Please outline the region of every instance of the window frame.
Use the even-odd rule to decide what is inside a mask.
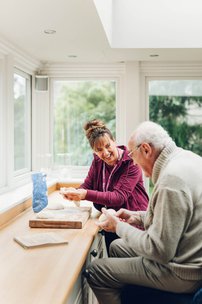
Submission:
[[[144,120],[149,120],[149,81],[152,80],[191,80],[189,79],[198,80],[202,80],[202,66],[196,63],[194,64],[191,62],[184,62],[180,63],[174,62],[169,63],[167,62],[155,62],[155,64],[152,62],[147,62],[145,61],[140,63],[140,89],[141,111],[141,115],[142,119],[140,122]],[[144,177],[145,185],[148,191],[149,189],[149,179]]]
[[[0,59],[0,142],[1,140],[0,149],[1,158],[0,161],[1,168],[0,175],[0,194],[1,194],[26,184],[30,182],[31,164],[31,124],[32,120],[31,115],[31,104],[32,90],[31,79],[32,81],[31,73],[23,71],[15,66],[12,57],[4,58]],[[15,73],[20,75],[26,78],[26,84],[28,96],[29,96],[26,111],[26,118],[29,122],[26,131],[27,142],[26,144],[27,164],[26,168],[24,168],[15,172],[14,167],[14,75]]]
[[[51,77],[50,82],[50,147],[51,155],[53,155],[53,140],[54,116],[53,112],[54,102],[54,82],[57,81],[114,81],[115,83],[115,104],[116,112],[115,110],[116,124],[116,142],[118,142],[119,138],[118,134],[119,130],[120,112],[121,112],[120,107],[120,100],[119,96],[120,86],[120,81],[119,77],[108,77],[110,76],[102,77],[70,77],[66,76],[68,77]],[[89,166],[69,166],[70,170],[67,175],[70,179],[78,178],[84,178],[86,175],[89,168]],[[54,168],[54,164],[52,164],[53,166],[53,170]],[[52,159],[53,161],[53,156]]]
[[[3,61],[4,60],[0,59],[0,169],[1,167],[0,176],[0,189],[4,187],[5,187],[6,183],[6,155],[5,151],[6,143],[6,136],[5,132],[6,128],[6,115],[3,115],[4,112],[5,114],[5,103],[2,101],[5,99],[4,96],[4,88],[3,73],[4,72],[3,67]]]
[[[155,81],[172,80],[201,80],[202,82],[202,75],[201,77],[197,76],[193,76],[189,75],[191,76],[155,76],[146,76],[145,79],[145,102],[146,108],[145,106],[146,112],[145,110],[146,115],[146,119],[149,119],[149,86],[149,82],[151,81]]]
[[[157,77],[148,77],[147,80],[147,93],[148,99],[147,97],[148,107],[147,105],[148,113],[148,119],[150,119],[150,113],[149,94],[149,83],[152,81],[179,81],[177,82],[186,81],[191,82],[198,81],[202,82],[202,77],[196,77],[188,76],[190,77],[185,76],[187,77],[162,77],[157,79]],[[183,141],[181,137],[181,140],[179,135],[173,138],[176,144],[180,146],[185,149],[190,150],[195,153],[199,155],[201,155],[201,150],[197,148],[198,147],[194,144],[185,139],[185,141]],[[186,118],[187,119],[186,124],[190,126],[190,127],[197,126],[197,128],[200,123],[201,125],[201,118],[199,123],[196,119],[193,120],[193,116],[189,116],[188,112]],[[194,91],[192,96],[192,94],[187,94],[184,92],[185,96],[189,97],[189,98],[193,96],[198,96],[202,97],[202,93],[199,94],[201,95],[194,95]],[[197,115],[201,117],[202,109],[201,107],[198,107],[199,112],[197,112]],[[173,96],[177,96],[179,95],[175,95],[175,91],[173,95]],[[189,121],[193,121],[189,124],[188,119]],[[172,94],[168,95],[166,96],[172,96]],[[171,135],[172,138],[172,132],[170,135]],[[174,133],[173,136],[175,136]],[[185,120],[185,115],[184,118]]]
[[[15,73],[16,74],[26,79],[26,105],[25,109],[26,113],[25,112],[26,126],[25,135],[26,139],[25,146],[25,162],[26,166],[22,169],[16,171],[13,165],[13,175],[16,179],[17,178],[31,171],[31,122],[32,124],[31,117],[31,75],[20,70],[14,67],[13,78]],[[14,144],[14,140],[13,143],[13,157],[14,159]],[[13,112],[14,110],[14,97],[13,99]],[[14,122],[14,114],[13,116],[13,124]],[[13,141],[14,139],[14,131],[13,133]],[[13,159],[13,164],[14,164],[14,160]]]

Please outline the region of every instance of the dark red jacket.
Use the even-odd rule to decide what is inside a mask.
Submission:
[[[138,165],[134,165],[132,159],[128,156],[128,152],[125,146],[121,146],[120,149],[124,150],[122,158],[118,162],[117,166],[111,177],[110,182],[108,187],[108,191],[103,192],[102,173],[103,165],[103,161],[94,153],[94,159],[89,170],[88,174],[80,188],[87,189],[86,200],[92,201],[95,207],[99,210],[104,206],[107,208],[112,208],[118,210],[121,208],[125,208],[129,210],[146,210],[148,202],[148,196],[143,185],[142,172]]]

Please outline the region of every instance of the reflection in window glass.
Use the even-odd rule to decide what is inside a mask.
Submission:
[[[55,80],[53,85],[54,95],[54,114],[53,145],[54,165],[66,165],[83,166],[90,165],[92,158],[92,152],[83,130],[83,126],[86,121],[93,119],[100,119],[105,122],[115,137],[115,131],[116,127],[115,123],[116,103],[116,98],[115,93],[116,89],[116,85],[115,81],[67,81]]]
[[[202,156],[202,80],[153,80],[149,82],[149,110],[150,120],[154,121],[162,125],[167,130],[178,146],[190,150]]]
[[[28,156],[29,147],[30,133],[29,135],[30,125],[30,114],[29,110],[30,106],[29,86],[28,88],[29,82],[27,78],[15,73],[14,76],[14,171],[18,171],[29,167],[28,163],[29,155]]]

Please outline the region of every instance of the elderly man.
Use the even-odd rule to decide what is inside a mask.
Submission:
[[[190,293],[196,291],[202,284],[202,158],[195,154],[177,147],[168,134],[160,125],[148,121],[142,123],[131,136],[128,145],[132,159],[142,168],[146,176],[151,177],[154,187],[147,211],[137,212],[120,209],[115,216],[110,214],[103,207],[103,212],[108,218],[103,222],[97,224],[107,231],[116,232],[121,239],[115,240],[111,245],[109,258],[96,260],[88,267],[88,281],[100,304],[120,304],[121,289],[127,284],[139,285],[179,293]],[[137,229],[141,225],[144,229]]]

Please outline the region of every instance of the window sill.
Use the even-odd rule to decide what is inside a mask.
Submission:
[[[32,191],[33,187],[32,183],[30,183],[23,186],[19,187],[14,190],[5,193],[0,195],[0,227],[5,224],[13,218],[24,211],[26,209],[31,206],[32,202]],[[50,193],[63,186],[73,186],[77,187],[77,185],[82,183],[83,181],[82,179],[64,178],[57,179],[55,178],[47,178],[47,182],[48,192]]]
[[[23,186],[17,188],[13,190],[0,195],[0,213],[2,213],[13,207],[24,202],[32,197],[32,183],[30,183]],[[57,180],[51,180],[47,181],[47,186],[49,187],[57,183]]]

